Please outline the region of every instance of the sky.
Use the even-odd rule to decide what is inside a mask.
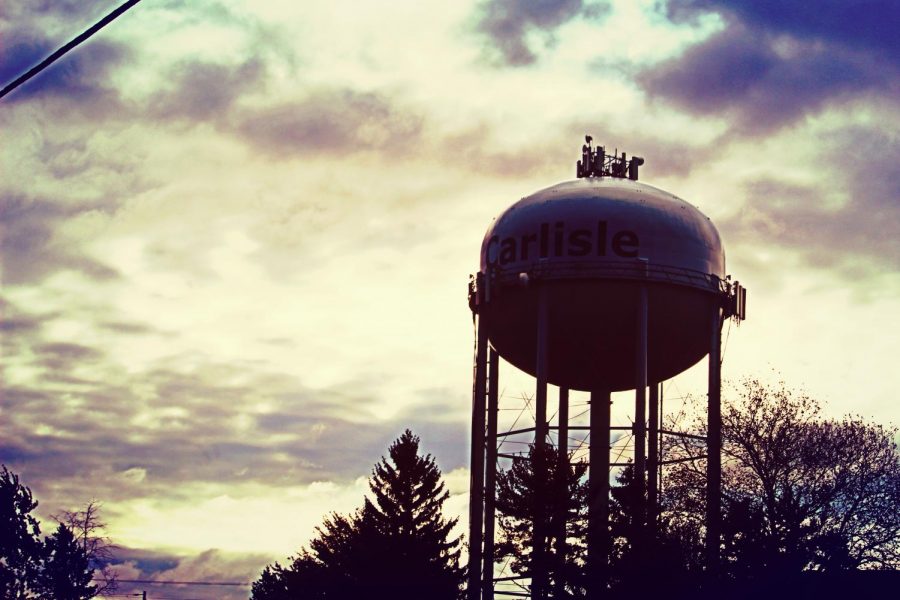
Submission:
[[[348,512],[361,504],[372,465],[407,426],[438,461],[451,492],[447,513],[465,515],[473,334],[465,289],[490,220],[524,195],[573,177],[583,137],[645,157],[640,179],[688,200],[712,219],[724,238],[728,272],[749,289],[747,322],[726,327],[723,378],[756,377],[805,391],[822,401],[827,417],[853,413],[885,425],[900,423],[897,360],[900,355],[900,213],[900,5],[892,0],[630,0],[263,2],[146,0],[1,102],[0,301],[2,356],[0,459],[33,490],[47,531],[53,514],[98,499],[119,553],[122,579],[251,581],[265,564],[296,553],[329,511]],[[113,9],[114,1],[7,2],[0,10],[0,81],[7,83]],[[666,384],[671,397],[705,393],[703,364]],[[166,597],[247,597],[243,587],[219,591],[167,586]],[[513,415],[530,383],[511,375],[503,399]],[[617,402],[617,420],[628,422],[628,402]]]

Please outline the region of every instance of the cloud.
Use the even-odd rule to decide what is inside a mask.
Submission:
[[[468,173],[486,175],[494,177],[520,177],[543,172],[558,172],[560,164],[566,164],[567,159],[572,153],[569,141],[559,136],[555,139],[526,144],[509,145],[502,142],[497,129],[482,123],[474,127],[452,133],[441,139],[434,147],[432,151],[436,160],[464,169]]]
[[[39,0],[18,5],[10,3],[8,12],[4,9],[3,20],[28,17],[53,16],[67,18],[75,18],[88,21],[95,16],[109,12],[110,4],[104,0]]]
[[[823,140],[823,150],[819,158],[822,165],[835,165],[833,173],[810,185],[799,185],[771,178],[755,180],[745,184],[749,199],[737,214],[718,223],[727,238],[761,247],[777,246],[798,252],[809,266],[833,268],[848,279],[860,279],[879,273],[900,272],[900,204],[900,140],[886,133],[862,128],[844,128]],[[829,202],[836,192],[843,202],[836,206]]]
[[[99,282],[117,278],[118,274],[114,269],[87,255],[76,245],[67,243],[57,232],[58,226],[67,219],[94,211],[107,211],[111,209],[106,202],[90,202],[68,205],[59,204],[40,198],[28,198],[19,194],[7,191],[0,193],[0,254],[3,258],[1,277],[4,284],[10,285],[37,282],[58,271],[73,270]]]
[[[739,21],[756,30],[766,30],[786,34],[796,39],[822,42],[831,46],[838,45],[872,54],[900,66],[900,46],[897,42],[896,23],[900,21],[900,4],[891,0],[870,0],[864,3],[854,3],[843,0],[822,0],[815,2],[806,2],[802,0],[668,0],[666,7],[669,16],[675,20],[684,20],[709,11],[719,12],[732,21]]]
[[[44,369],[52,371],[69,370],[76,366],[95,363],[104,356],[102,352],[94,348],[74,343],[48,343],[39,345],[35,349],[39,356],[38,361]]]
[[[113,569],[119,581],[117,594],[138,594],[146,590],[149,597],[167,597],[174,594],[178,597],[214,597],[220,600],[242,600],[247,598],[251,581],[256,579],[264,566],[270,561],[271,557],[257,554],[235,555],[210,549],[193,556],[125,547],[116,547]],[[173,581],[190,582],[203,582],[207,585],[165,583]],[[241,584],[247,585],[209,585],[214,583]]]
[[[733,119],[736,132],[752,135],[768,134],[832,104],[868,93],[890,96],[896,92],[900,78],[899,64],[885,64],[880,33],[871,39],[857,29],[854,20],[833,3],[828,2],[815,27],[806,26],[801,17],[818,11],[818,4],[754,2],[674,1],[667,4],[669,18],[679,21],[713,10],[722,13],[726,23],[725,29],[685,51],[681,56],[661,62],[638,72],[635,80],[650,96],[664,99],[692,113],[705,116],[722,116]],[[892,51],[896,55],[898,45],[894,43]]]
[[[35,484],[36,491],[53,507],[64,502],[77,502],[85,481],[91,481],[91,495],[110,503],[129,498],[177,494],[178,487],[193,482],[223,485],[253,482],[274,487],[320,481],[353,479],[370,470],[374,461],[407,426],[427,435],[428,450],[438,457],[446,471],[464,464],[465,423],[445,421],[440,410],[428,414],[402,414],[387,420],[353,419],[354,411],[372,399],[354,383],[342,383],[326,389],[307,389],[294,376],[261,374],[248,365],[199,363],[184,372],[161,367],[137,374],[123,372],[104,352],[82,343],[46,343],[34,335],[20,345],[19,368],[37,373],[33,382],[6,384],[3,397],[4,444],[0,456]],[[433,408],[449,393],[445,390],[422,390]]]
[[[222,120],[242,95],[255,90],[264,83],[265,67],[260,58],[251,58],[238,65],[217,64],[203,61],[184,61],[173,66],[169,71],[166,80],[172,82],[166,89],[151,96],[147,101],[147,112],[152,118],[164,121],[175,119],[183,119],[193,123],[212,120]]]
[[[865,58],[850,54],[841,55],[821,46],[799,42],[787,42],[792,47],[787,52],[778,50],[779,42],[766,33],[748,29],[742,26],[732,26],[687,51],[679,57],[653,66],[638,73],[635,81],[653,97],[661,97],[690,112],[706,116],[726,116],[734,118],[734,127],[742,133],[756,135],[768,133],[818,111],[831,102],[854,97],[867,90],[878,92],[890,89],[882,70]]]
[[[239,12],[218,2],[201,1],[186,6],[172,2],[137,7],[105,30],[75,48],[3,100],[20,106],[34,100],[43,101],[42,110],[53,110],[71,122],[73,115],[91,121],[96,128],[98,121],[154,121],[164,119],[203,121],[221,115],[248,89],[263,83],[265,67],[260,57],[293,67],[296,59],[293,48],[279,27],[266,25],[251,12]],[[28,70],[71,39],[73,31],[82,31],[110,11],[110,4],[95,0],[80,2],[67,0],[63,2],[38,2],[12,8],[0,16],[0,27],[4,40],[4,52],[0,60],[0,80],[5,83]],[[174,37],[189,29],[196,40],[211,32],[233,36],[232,46],[225,51],[207,52],[207,58],[185,58],[185,54],[156,47],[159,35],[152,28],[167,27],[167,33]],[[149,17],[151,21],[142,25],[141,20]],[[129,28],[139,27],[128,36]],[[64,31],[65,38],[54,34]]]
[[[380,151],[402,156],[412,152],[421,139],[424,119],[419,113],[400,107],[392,98],[380,93],[346,89],[321,89],[313,92],[304,99],[263,108],[244,111],[235,117],[234,129],[241,137],[269,155],[335,155],[359,151]]]
[[[105,330],[119,334],[126,335],[137,335],[158,333],[155,329],[143,324],[130,322],[109,320],[98,323],[99,327]]]
[[[0,295],[0,333],[0,344],[5,349],[11,345],[11,341],[20,336],[29,336],[39,331],[45,321],[50,320],[58,316],[54,314],[46,315],[34,315],[22,310],[15,304]]]
[[[92,39],[67,54],[4,98],[4,102],[19,104],[35,100],[49,102],[60,109],[77,110],[79,114],[92,118],[111,117],[121,117],[125,107],[117,90],[109,82],[112,70],[133,61],[133,53],[125,44],[104,39]],[[28,28],[8,31],[5,35],[5,48],[0,64],[0,79],[6,84],[36,65],[63,44]]]
[[[587,2],[583,0],[488,0],[480,5],[475,30],[481,36],[487,39],[487,48],[501,64],[508,66],[526,66],[535,63],[538,58],[537,52],[533,49],[529,39],[534,34],[542,34],[544,47],[555,44],[555,31],[561,26],[579,16],[590,18],[599,18],[608,12],[609,7],[607,2]]]
[[[40,335],[32,334],[30,352],[20,352],[21,357],[34,356],[19,372],[40,369],[31,385],[5,385],[0,420],[4,434],[0,457],[33,488],[44,516],[97,497],[102,500],[112,542],[126,546],[116,550],[115,568],[122,578],[191,581],[252,581],[263,565],[298,549],[329,510],[349,511],[361,504],[368,471],[407,426],[423,437],[423,451],[434,454],[445,474],[466,463],[466,423],[447,421],[448,403],[455,390],[432,388],[419,390],[430,411],[410,411],[387,420],[346,417],[370,399],[358,380],[312,391],[292,376],[259,374],[248,365],[203,363],[194,356],[193,366],[177,370],[162,367],[136,373],[124,373],[111,366],[112,357],[85,343],[44,342]],[[190,558],[182,553],[211,547],[244,553],[239,557],[212,550]],[[142,543],[158,549],[179,549],[180,554],[127,547]],[[81,375],[82,382],[63,381],[65,375]],[[247,553],[277,551],[275,557]],[[147,584],[138,589],[172,589]]]

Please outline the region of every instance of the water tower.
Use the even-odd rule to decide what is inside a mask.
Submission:
[[[548,440],[547,385],[559,386],[558,452],[568,461],[568,390],[590,392],[590,429],[587,564],[589,597],[598,598],[606,587],[609,547],[610,393],[635,389],[634,436],[635,495],[648,501],[637,505],[631,520],[643,529],[655,523],[657,497],[659,384],[710,356],[708,381],[707,492],[707,567],[714,572],[718,563],[721,470],[720,349],[722,324],[727,318],[745,319],[746,291],[726,276],[723,245],[715,226],[698,209],[670,193],[637,181],[642,159],[595,148],[589,135],[577,166],[577,179],[545,188],[513,204],[494,220],[481,245],[480,269],[470,285],[469,301],[477,326],[473,395],[468,600],[494,598],[493,570],[497,443],[512,432],[498,432],[498,365],[500,357],[536,379],[534,427],[516,430],[534,432],[534,448],[541,450]],[[547,536],[542,515],[536,514],[533,530],[531,598],[545,598],[548,579],[539,567]]]

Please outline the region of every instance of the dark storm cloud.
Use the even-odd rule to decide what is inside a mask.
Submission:
[[[817,184],[804,187],[769,179],[747,183],[748,200],[739,214],[718,223],[727,238],[761,247],[777,246],[798,252],[810,266],[831,268],[848,278],[865,278],[876,273],[900,271],[900,146],[900,140],[877,131],[858,129],[847,129],[834,133],[831,139],[822,140],[825,147],[819,161],[833,170]],[[831,195],[834,191],[844,198],[843,204],[834,207]]]
[[[271,155],[312,154],[323,155],[372,150],[390,152],[395,155],[412,152],[421,140],[423,125],[423,116],[399,106],[390,97],[374,92],[360,92],[348,89],[328,89],[316,91],[302,100],[265,108],[246,111],[236,116],[233,127],[238,134],[257,148]]]
[[[10,82],[16,77],[36,65],[53,51],[52,43],[48,40],[21,33],[10,32],[10,37],[5,41],[2,56],[0,60],[0,81],[4,84]]]
[[[111,211],[108,203],[102,202],[67,205],[36,198],[30,198],[8,191],[0,191],[0,256],[2,260],[2,280],[4,284],[20,284],[37,282],[58,271],[69,270],[77,271],[95,280],[108,280],[118,277],[118,272],[97,260],[83,254],[76,245],[70,244],[56,236],[57,227],[65,220],[93,211]]]
[[[103,39],[92,39],[66,55],[24,84],[6,97],[3,102],[15,104],[37,99],[51,101],[63,108],[73,110],[90,117],[113,116],[121,112],[124,106],[118,92],[109,82],[110,75],[114,69],[132,60],[132,52],[124,44]],[[36,31],[25,29],[17,29],[5,33],[4,51],[0,60],[0,79],[5,84],[37,64],[68,40],[53,40]]]
[[[510,66],[523,66],[535,63],[538,58],[536,51],[529,45],[527,37],[535,33],[543,36],[545,45],[552,45],[555,40],[554,34],[557,28],[577,17],[597,18],[607,14],[609,7],[607,2],[586,2],[582,0],[487,0],[480,5],[475,28],[476,32],[487,39],[489,52],[495,54],[501,63]]]
[[[666,5],[671,19],[680,20],[709,11],[720,11],[726,22],[725,29],[676,57],[638,72],[635,81],[653,97],[663,98],[692,113],[707,116],[727,116],[735,119],[737,131],[746,134],[764,134],[815,113],[830,104],[868,93],[891,96],[897,91],[900,80],[900,64],[890,56],[897,53],[898,44],[877,33],[870,38],[834,3],[827,3],[821,14],[816,14],[816,27],[804,26],[801,16],[818,12],[818,3],[782,2],[756,2],[672,1]],[[885,18],[898,11],[885,8]]]
[[[667,0],[668,15],[675,20],[684,20],[706,12],[715,11],[723,14],[730,19],[740,21],[752,28],[788,34],[795,38],[813,40],[842,45],[848,48],[872,53],[900,66],[900,42],[897,35],[897,25],[900,21],[900,4],[893,0],[867,0],[863,2],[854,2],[846,0],[819,0],[812,2],[801,0]]]
[[[120,564],[129,563],[142,575],[141,579],[161,571],[172,569],[178,565],[181,557],[177,555],[164,552],[145,549],[132,548],[125,546],[117,546],[114,558],[113,564]]]

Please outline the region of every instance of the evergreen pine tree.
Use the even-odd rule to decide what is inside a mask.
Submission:
[[[374,501],[366,499],[362,508],[348,517],[332,513],[317,530],[308,550],[303,548],[287,568],[277,564],[267,567],[252,587],[252,600],[347,600],[361,598],[455,600],[459,596],[464,573],[459,565],[460,539],[451,539],[451,531],[457,521],[443,518],[441,510],[449,495],[441,479],[441,474],[431,455],[418,456],[419,438],[408,430],[389,447],[389,459],[383,458],[373,469],[370,485]]]
[[[70,529],[61,523],[55,533],[46,540],[44,546],[44,564],[38,579],[38,587],[41,598],[52,598],[56,600],[86,600],[97,595],[96,587],[91,584],[94,570],[90,567],[88,557],[76,540]]]
[[[586,551],[587,484],[584,478],[587,468],[585,464],[559,460],[554,448],[545,445],[541,471],[537,471],[536,450],[532,445],[527,458],[514,461],[509,470],[498,472],[497,487],[497,509],[499,514],[500,538],[496,548],[496,560],[500,562],[509,559],[512,572],[521,575],[528,575],[533,567],[532,550],[532,533],[537,506],[542,505],[547,535],[544,552],[549,583],[548,598],[578,598],[584,596],[583,568]],[[567,552],[563,557],[557,553],[557,540],[565,531]],[[560,520],[563,515],[567,519],[564,531]]]
[[[31,513],[38,505],[29,488],[21,484],[17,475],[3,466],[0,470],[0,598],[11,600],[51,599],[56,600],[83,600],[97,595],[97,589],[91,585],[93,574],[88,554],[75,538],[71,530],[62,524],[55,533],[44,540],[40,540],[40,531],[37,520]]]
[[[463,569],[459,566],[460,538],[451,539],[451,532],[458,519],[447,520],[442,517],[442,508],[449,495],[441,479],[441,473],[431,455],[419,456],[419,438],[407,429],[389,448],[389,460],[383,457],[373,470],[370,486],[375,502],[366,499],[362,512],[363,525],[374,527],[374,533],[386,542],[384,555],[390,563],[384,565],[384,582],[394,598],[411,598],[454,599],[458,594],[463,578]]]
[[[7,599],[31,598],[35,580],[39,571],[43,545],[40,540],[40,529],[37,521],[31,513],[38,505],[29,488],[20,484],[18,476],[3,466],[0,472],[0,597]]]

